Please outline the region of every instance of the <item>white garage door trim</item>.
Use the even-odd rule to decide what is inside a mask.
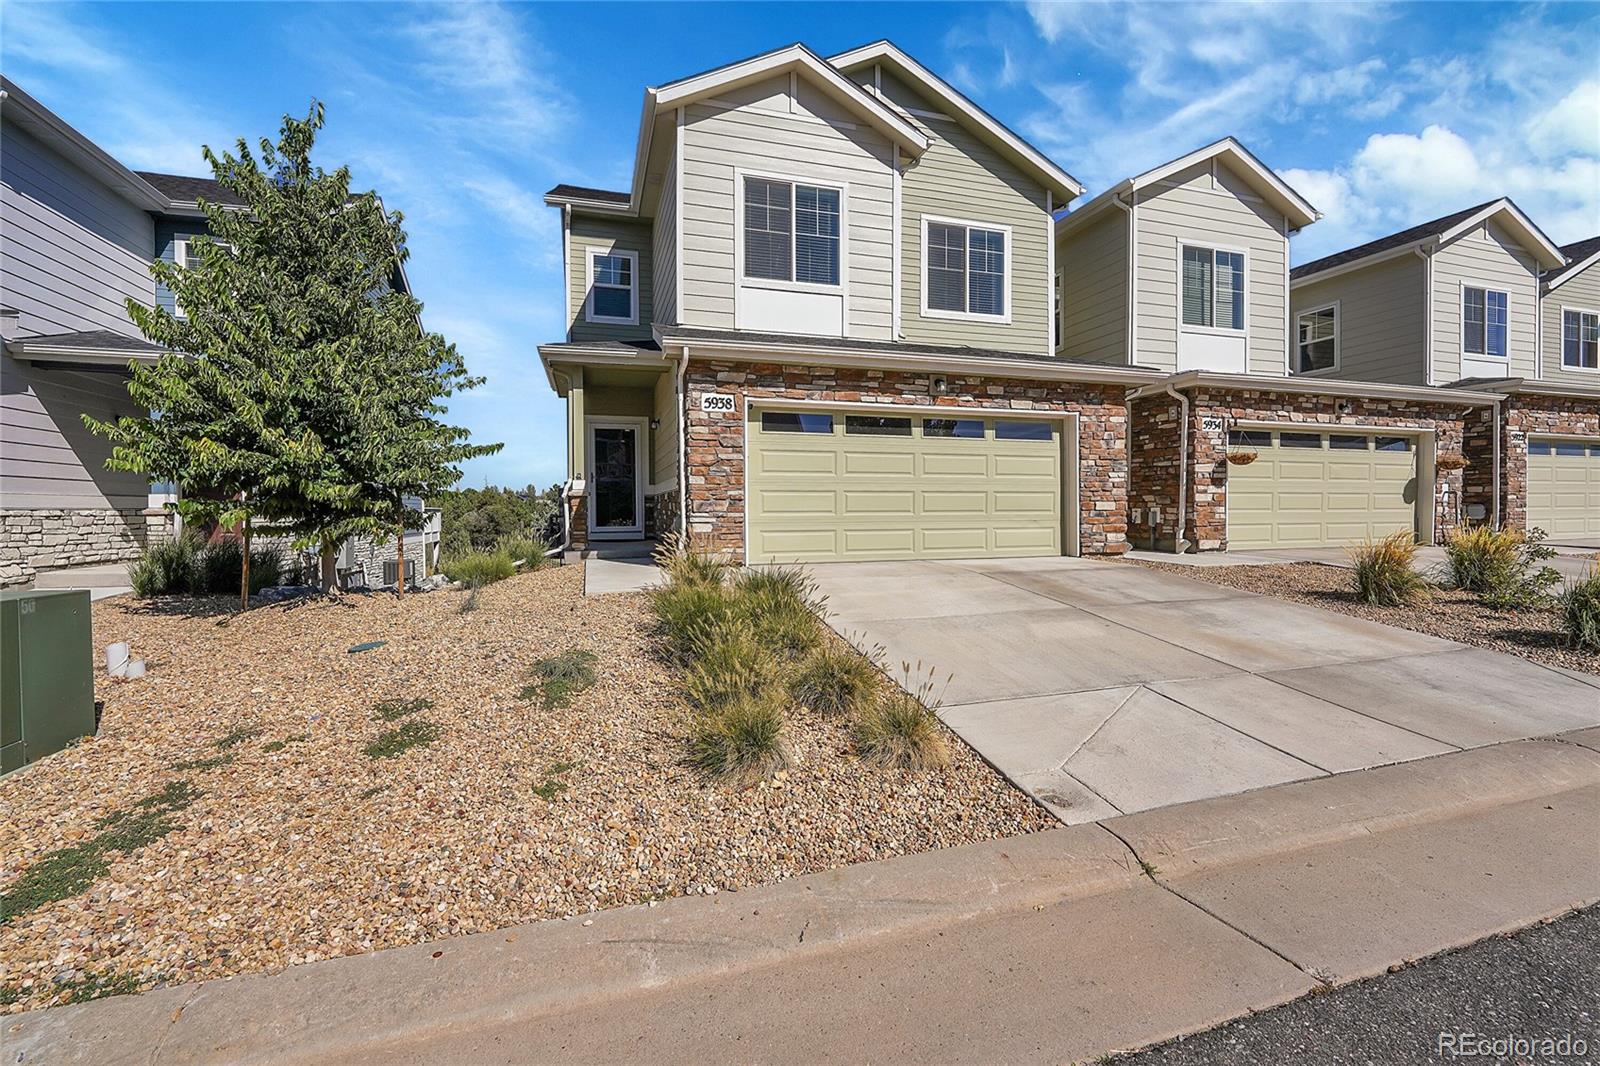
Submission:
[[[1562,445],[1575,445],[1592,451],[1600,448],[1600,438],[1579,435],[1530,433],[1527,437],[1528,452],[1526,458],[1524,489],[1525,496],[1524,525],[1529,529],[1541,527],[1551,541],[1558,542],[1564,537],[1588,537],[1600,533],[1600,516],[1586,517],[1593,528],[1582,530],[1565,529],[1560,531],[1549,527],[1554,524],[1535,519],[1534,511],[1534,469],[1541,464],[1535,460],[1545,458],[1532,454],[1532,447],[1536,444],[1544,444],[1556,448]],[[1582,461],[1587,469],[1587,464],[1600,464],[1600,459],[1593,455],[1585,455]],[[1556,457],[1550,456],[1552,466]]]
[[[1437,432],[1434,427],[1414,425],[1369,425],[1276,420],[1229,419],[1222,431],[1221,448],[1225,456],[1227,451],[1227,431],[1244,430],[1333,433],[1375,436],[1406,436],[1415,440],[1418,488],[1415,510],[1415,528],[1419,544],[1431,545],[1434,541],[1435,519]],[[1226,542],[1232,550],[1231,525],[1231,510],[1226,492],[1224,498],[1224,517]]]
[[[859,412],[949,415],[955,412],[981,413],[986,417],[1001,417],[1060,422],[1064,453],[1061,458],[1062,477],[1061,494],[1063,555],[1075,557],[1081,555],[1080,444],[1080,417],[1077,412],[1033,409],[1023,409],[975,404],[913,404],[756,397],[745,395],[740,412],[742,450],[741,490],[744,498],[741,518],[741,542],[745,560],[750,558],[749,488],[750,472],[750,409],[815,409]]]

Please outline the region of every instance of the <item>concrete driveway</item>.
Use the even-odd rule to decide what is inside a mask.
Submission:
[[[990,762],[1069,824],[1509,740],[1600,725],[1600,676],[1566,674],[1522,659],[1322,610],[1119,563],[1054,558],[986,561],[829,564],[809,568],[828,600],[829,624],[861,648],[880,651],[892,672],[933,669],[948,678],[939,715]]]

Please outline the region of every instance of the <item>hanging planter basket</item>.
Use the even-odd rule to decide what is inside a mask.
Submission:
[[[1244,466],[1249,465],[1257,460],[1259,454],[1255,451],[1238,451],[1228,453],[1226,459],[1229,465]]]
[[[1445,453],[1437,456],[1435,460],[1436,469],[1442,471],[1451,471],[1463,469],[1469,465],[1468,461],[1462,455],[1454,453]]]

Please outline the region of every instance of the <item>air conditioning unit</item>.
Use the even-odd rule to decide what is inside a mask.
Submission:
[[[383,562],[383,580],[386,585],[396,584],[398,561],[390,559]],[[416,575],[416,561],[409,558],[406,562],[406,582],[408,586],[415,582]]]

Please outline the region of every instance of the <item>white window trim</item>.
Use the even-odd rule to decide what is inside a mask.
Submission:
[[[1340,300],[1294,311],[1290,339],[1294,367],[1293,372],[1295,376],[1314,376],[1335,374],[1339,371],[1341,364],[1341,346],[1340,342],[1341,322]],[[1310,370],[1298,370],[1301,354],[1301,343],[1299,339],[1299,324],[1302,317],[1319,313],[1331,309],[1333,313],[1333,337],[1334,355],[1333,364],[1329,367]]]
[[[1250,331],[1250,277],[1251,261],[1248,249],[1242,247],[1186,241],[1180,238],[1176,245],[1175,268],[1176,272],[1175,315],[1177,327],[1181,332],[1243,338],[1248,342]],[[1213,256],[1213,317],[1215,321],[1216,289],[1215,253],[1222,252],[1241,255],[1243,262],[1243,275],[1241,295],[1241,319],[1244,324],[1242,328],[1236,329],[1230,326],[1205,326],[1186,324],[1183,319],[1183,253],[1186,248],[1210,251]]]
[[[1462,279],[1458,284],[1456,340],[1462,360],[1503,361],[1509,364],[1512,345],[1511,333],[1512,313],[1511,291],[1498,284]],[[1466,315],[1465,292],[1470,288],[1483,290],[1486,294],[1485,323],[1485,352],[1469,352],[1466,347],[1465,328]],[[1504,354],[1498,355],[1487,351],[1487,294],[1492,292],[1504,295],[1506,302],[1506,349]]]
[[[848,185],[837,180],[803,175],[734,168],[735,253],[734,274],[736,287],[844,296],[846,304],[845,326],[848,330],[849,263],[849,226]],[[748,177],[835,190],[840,194],[840,281],[836,284],[829,284],[746,277],[744,271],[745,238],[744,217],[744,180]],[[791,207],[791,270],[797,243],[792,226],[794,213]]]
[[[920,231],[920,268],[919,272],[920,314],[923,318],[978,322],[1009,325],[1012,321],[1012,294],[1016,247],[1010,225],[999,223],[926,214],[921,216]],[[941,224],[1003,233],[1005,243],[1005,269],[1003,277],[1004,313],[997,315],[964,311],[953,311],[929,308],[928,268],[929,224]],[[967,297],[970,303],[970,283]]]
[[[1561,371],[1589,374],[1600,374],[1600,367],[1586,367],[1579,365],[1570,365],[1565,362],[1565,344],[1564,323],[1565,315],[1569,312],[1581,315],[1591,315],[1600,320],[1600,312],[1592,308],[1559,304],[1558,309],[1558,367]],[[1580,320],[1580,347],[1581,343],[1581,318]]]
[[[196,233],[180,234],[174,233],[172,240],[172,260],[174,265],[181,269],[188,269],[189,251],[190,242],[201,234]],[[176,292],[172,292],[174,317],[181,319],[186,319],[187,315],[183,308]]]
[[[613,247],[591,246],[585,250],[586,272],[584,315],[586,323],[633,326],[639,323],[639,252]],[[614,256],[630,260],[630,315],[626,317],[605,316],[594,313],[593,304],[595,261],[599,256]],[[621,288],[608,285],[607,288]]]

